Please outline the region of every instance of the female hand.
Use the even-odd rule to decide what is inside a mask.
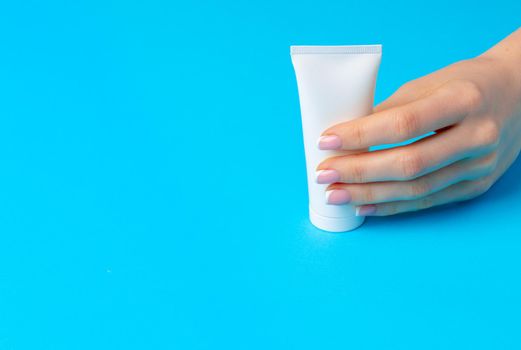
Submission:
[[[519,30],[479,57],[454,64],[421,78],[405,84],[388,99],[375,108],[375,112],[368,116],[334,126],[325,131],[319,141],[319,148],[353,151],[362,150],[375,145],[397,143],[432,132],[435,134],[408,145],[374,152],[360,151],[354,154],[328,158],[317,167],[317,182],[332,184],[328,187],[326,199],[330,204],[352,203],[357,205],[357,215],[390,215],[473,198],[487,191],[517,158],[521,148],[521,28]]]

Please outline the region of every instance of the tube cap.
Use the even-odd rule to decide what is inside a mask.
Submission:
[[[329,217],[317,214],[310,206],[309,211],[309,215],[311,223],[316,227],[322,230],[332,232],[342,232],[354,230],[363,224],[365,217],[352,215],[347,217]]]

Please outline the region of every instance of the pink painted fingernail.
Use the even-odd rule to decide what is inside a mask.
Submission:
[[[356,216],[369,216],[373,215],[376,211],[376,206],[374,205],[363,205],[356,208]]]
[[[341,148],[342,143],[340,137],[336,135],[323,135],[325,136],[321,136],[318,140],[318,148],[321,150],[337,150]]]
[[[319,184],[329,184],[334,183],[340,181],[340,177],[339,173],[335,170],[318,170],[316,173],[316,182]]]
[[[334,190],[330,190],[326,191],[326,201],[328,204],[339,205],[346,204],[350,202],[351,201],[351,197],[348,191],[341,189],[336,189]]]

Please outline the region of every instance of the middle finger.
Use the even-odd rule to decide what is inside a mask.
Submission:
[[[470,155],[473,148],[469,139],[463,133],[458,125],[451,129],[439,134],[428,137],[409,145],[383,150],[352,155],[338,156],[327,159],[317,167],[317,182],[322,184],[335,182],[350,183],[361,183],[387,181],[406,181],[419,177],[453,163]]]

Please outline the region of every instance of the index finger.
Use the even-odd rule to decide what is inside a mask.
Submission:
[[[319,141],[319,149],[331,149],[354,150],[366,148],[376,145],[396,143],[408,140],[457,123],[463,120],[468,113],[474,109],[481,101],[480,92],[475,84],[465,81],[455,81],[443,85],[428,95],[403,105],[374,113],[365,117],[336,125],[326,130]],[[330,142],[335,136],[338,142]],[[325,138],[329,142],[322,142]]]

